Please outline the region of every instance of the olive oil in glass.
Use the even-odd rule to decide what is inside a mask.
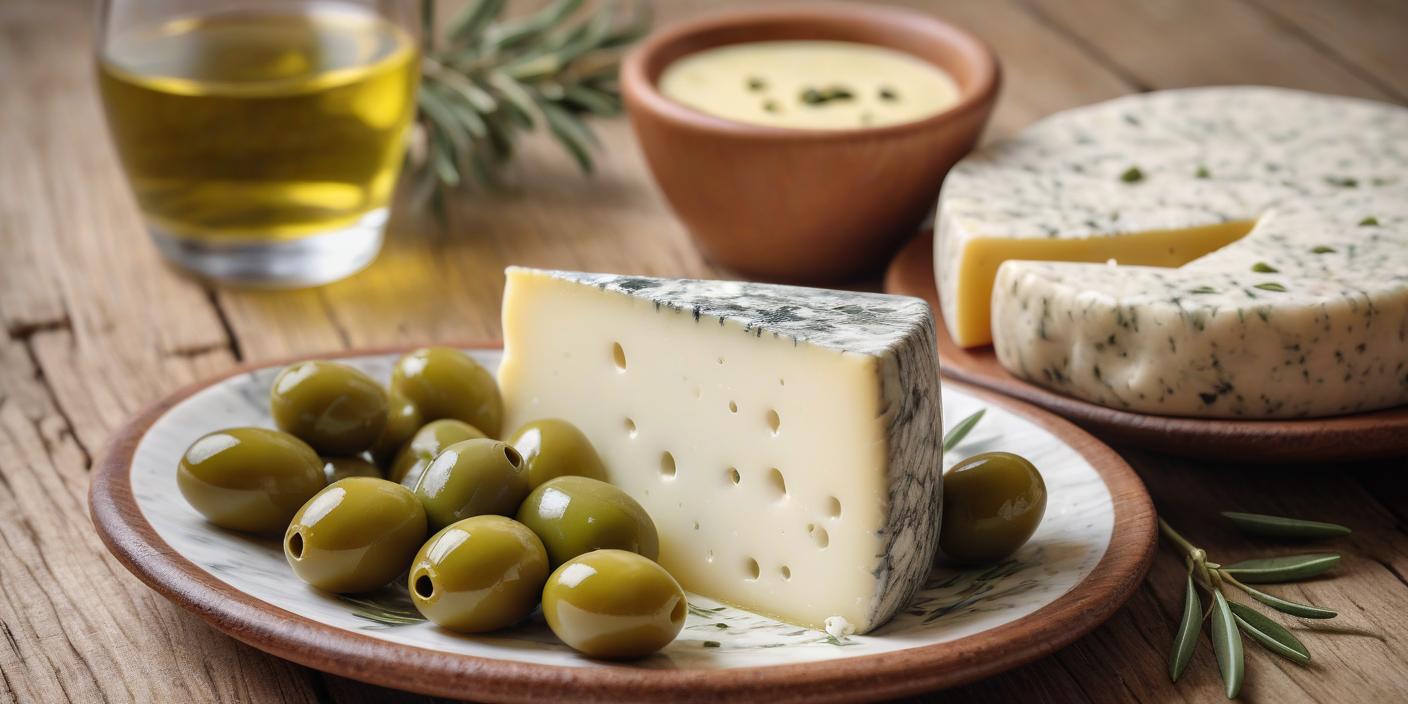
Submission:
[[[153,22],[107,29],[98,62],[99,83],[112,138],[155,241],[169,258],[208,277],[254,283],[300,285],[321,283],[348,275],[369,263],[379,249],[388,206],[402,161],[406,129],[413,114],[419,74],[419,56],[414,36],[375,8],[356,3],[258,3],[201,14],[178,14]]]

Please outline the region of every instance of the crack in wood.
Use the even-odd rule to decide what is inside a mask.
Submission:
[[[6,327],[6,335],[14,340],[22,342],[38,334],[59,331],[72,331],[73,327],[71,317],[66,313],[61,317],[56,319],[16,322]]]
[[[239,339],[235,332],[232,324],[219,298],[218,291],[213,287],[207,285],[204,289],[207,299],[211,304],[215,312],[218,321],[225,334],[228,341],[228,348],[237,363],[245,360]]]
[[[48,380],[33,345],[31,337],[22,340],[20,346],[26,353],[34,370],[35,380],[43,390],[54,412],[62,422],[61,432],[68,434],[83,458],[85,472],[90,471],[93,465],[93,455],[77,434],[75,422],[60,402],[56,392]],[[52,455],[52,448],[40,425],[38,418],[31,418],[40,441],[45,447],[46,452]]]

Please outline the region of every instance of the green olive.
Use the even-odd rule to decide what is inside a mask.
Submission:
[[[534,531],[543,542],[555,567],[579,555],[598,549],[619,549],[637,553],[653,560],[658,558],[659,544],[657,529],[645,509],[619,488],[601,481],[585,477],[567,476],[550,480],[534,489],[517,511],[517,519]]]
[[[387,394],[380,385],[360,370],[341,364],[323,361],[309,361],[292,364],[283,369],[274,380],[270,393],[272,414],[278,428],[301,438],[320,453],[338,456],[354,455],[371,447],[384,428],[387,418]]]
[[[559,419],[543,419],[526,423],[507,438],[507,442],[515,447],[523,457],[526,465],[530,484],[535,487],[559,476],[582,476],[605,481],[607,479],[604,465],[588,438],[577,428],[569,422]]]
[[[522,470],[522,458],[512,447],[503,442],[479,437],[455,443],[445,448],[427,467],[416,486],[415,493],[425,507],[432,528],[439,529],[466,518],[474,516],[492,514],[511,517],[529,491],[526,475]]]
[[[439,453],[452,444],[466,440],[486,437],[484,433],[467,423],[452,419],[440,419],[426,424],[404,445],[392,464],[387,476],[390,480],[399,482],[411,489],[415,486],[424,470]]]
[[[276,534],[284,529],[301,505],[326,485],[322,461],[310,446],[293,436],[276,430],[248,427],[228,429],[207,434],[195,441],[182,456],[177,473],[178,487],[188,502],[212,524],[231,529],[260,533]]]
[[[401,485],[377,478],[353,477],[338,481],[319,492],[300,509],[288,526],[284,540],[285,555],[297,576],[314,587],[336,593],[364,592],[383,586],[403,573],[425,539],[427,528],[425,511],[412,493]]]
[[[417,349],[398,360],[392,372],[392,389],[416,405],[427,420],[453,418],[471,424],[493,438],[500,434],[503,410],[502,401],[494,377],[476,362],[460,351],[442,347]]]
[[[1033,535],[1042,519],[1047,501],[1046,487],[1039,471],[1025,458],[1008,452],[989,452],[969,457],[952,467],[944,476],[942,521],[940,547],[943,555],[953,562],[965,564],[983,564],[997,562],[1013,554]]]
[[[360,457],[337,457],[335,458],[324,458],[324,468],[328,483],[330,484],[348,477],[365,477],[382,478],[381,470],[374,464]]]
[[[421,548],[411,565],[408,586],[414,605],[429,620],[447,629],[465,633],[479,633],[505,628],[525,619],[538,605],[549,570],[547,555],[539,539],[523,525],[502,516],[486,515],[467,518],[442,529]]]
[[[599,550],[576,557],[557,568],[548,579],[542,594],[542,610],[549,627],[567,645],[591,657],[617,659],[642,657],[665,647],[676,637],[684,625],[688,602],[681,587],[667,571],[651,560],[634,553],[617,550]]]
[[[388,468],[401,449],[424,424],[421,413],[416,406],[397,392],[392,391],[388,396],[387,421],[381,433],[369,450],[375,462],[384,468]]]

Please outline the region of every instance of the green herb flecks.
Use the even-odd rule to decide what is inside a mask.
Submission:
[[[1356,188],[1358,185],[1358,180],[1350,177],[1338,177],[1328,176],[1324,178],[1327,184],[1334,186],[1344,188]]]
[[[1280,270],[1264,262],[1257,262],[1252,265],[1251,270],[1257,273],[1279,273]]]
[[[766,89],[766,82],[762,79],[758,77],[749,77],[746,81],[747,89],[752,92],[759,92]]]
[[[707,648],[721,648],[721,643],[717,641],[707,640],[702,642],[702,647]]]
[[[799,97],[800,102],[806,105],[819,106],[834,102],[849,101],[854,99],[854,93],[848,88],[838,85],[821,88],[809,87],[803,90]]]
[[[888,102],[899,102],[900,97],[897,91],[890,87],[886,86],[881,86],[878,91],[878,96],[881,101]]]
[[[1130,184],[1140,182],[1144,180],[1144,174],[1140,168],[1136,166],[1131,166],[1121,173],[1119,178],[1122,182]]]
[[[1211,635],[1216,658],[1228,699],[1239,695],[1244,675],[1243,633],[1273,652],[1299,664],[1306,664],[1310,658],[1309,650],[1289,631],[1249,605],[1229,601],[1223,589],[1234,586],[1264,605],[1293,616],[1318,619],[1335,618],[1335,611],[1289,601],[1248,586],[1247,582],[1293,581],[1322,574],[1338,561],[1339,556],[1332,554],[1297,555],[1252,559],[1225,566],[1209,559],[1207,554],[1160,517],[1158,524],[1161,537],[1178,553],[1187,566],[1183,612],[1169,656],[1170,678],[1177,681],[1191,660],[1202,622],[1210,616]],[[1320,527],[1332,524],[1255,514],[1225,512],[1239,526],[1252,525],[1252,531],[1271,530],[1285,537],[1330,537],[1344,534]],[[1211,600],[1209,609],[1204,613],[1199,591],[1206,593]]]
[[[1338,251],[1333,247],[1324,245],[1320,245],[1311,249],[1311,253],[1318,254],[1334,253]]]
[[[767,112],[772,113],[777,113],[779,110],[779,104],[775,101],[770,99],[764,101],[762,104],[762,109]]]
[[[1252,287],[1262,290],[1274,292],[1288,292],[1285,286],[1279,283],[1273,282],[1257,283]]]
[[[1195,178],[1202,179],[1206,179],[1210,178],[1210,170],[1205,166],[1201,165],[1196,168],[1195,174]]]
[[[1362,227],[1369,226],[1379,226],[1380,224],[1376,217],[1372,216],[1369,216],[1362,219],[1358,224],[1358,225]]]
[[[1217,293],[1217,290],[1209,286],[1203,285],[1189,290],[1189,293],[1194,294],[1213,294]]]
[[[943,452],[947,453],[963,441],[982,418],[986,412],[985,408],[979,410],[963,419],[950,430],[945,433],[942,446]]]

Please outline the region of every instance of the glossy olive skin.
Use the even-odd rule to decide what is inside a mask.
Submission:
[[[503,407],[497,384],[492,374],[462,352],[450,348],[433,347],[416,350],[402,357],[393,368],[391,388],[417,406],[426,420],[453,418],[470,424],[492,437],[498,437],[501,430]]]
[[[464,519],[442,529],[422,547],[412,563],[408,579],[408,588],[416,608],[429,620],[445,628],[464,633],[479,633],[505,628],[525,619],[538,606],[549,569],[547,555],[539,539],[523,525],[502,516],[486,515]]]
[[[659,541],[656,526],[643,507],[617,487],[601,481],[585,477],[566,476],[550,480],[533,490],[519,508],[516,519],[532,529],[544,543],[554,567],[585,553],[601,549],[618,549],[636,553],[652,560],[658,559]]]
[[[427,526],[424,509],[414,495],[402,485],[376,478],[353,477],[338,481],[317,494],[302,507],[289,525],[284,540],[285,556],[297,576],[314,587],[335,593],[352,593],[368,591],[384,585],[403,574],[425,539]]]
[[[560,476],[582,476],[605,481],[607,477],[603,463],[589,439],[574,425],[562,419],[541,419],[524,424],[505,440],[524,456],[530,484],[535,487]]]
[[[424,424],[422,414],[416,406],[397,392],[388,393],[388,402],[387,419],[382,431],[369,450],[374,461],[384,468],[389,468],[392,462],[402,448]]]
[[[300,506],[326,485],[323,462],[306,443],[287,433],[263,428],[246,427],[229,429],[210,433],[196,440],[183,455],[177,470],[178,487],[187,501],[211,523],[229,529],[275,535],[283,531]]]
[[[324,458],[324,469],[328,484],[350,477],[365,477],[382,478],[382,471],[375,465],[360,457],[336,457],[332,458]]]
[[[617,550],[598,550],[575,558],[558,567],[548,579],[543,591],[542,608],[549,627],[564,643],[588,656],[611,659],[639,658],[654,652],[669,644],[679,633],[685,622],[687,603],[683,589],[668,572],[653,561],[634,553]]]
[[[526,475],[522,470],[522,457],[506,443],[485,438],[478,438],[455,443],[445,448],[423,472],[414,492],[424,506],[432,528],[437,530],[469,517],[492,514],[511,517],[529,492]]]
[[[1019,455],[1003,452],[991,452],[972,456],[953,466],[944,476],[942,524],[940,535],[940,550],[949,561],[962,564],[985,564],[1000,561],[1017,551],[1033,534],[1042,520],[1047,502],[1046,488],[1041,474],[1029,461]]]
[[[471,425],[462,421],[451,419],[442,419],[429,422],[418,430],[397,455],[388,472],[387,478],[401,483],[409,488],[414,488],[425,469],[437,455],[450,445],[466,440],[486,437],[484,433]]]
[[[361,371],[346,365],[324,361],[306,361],[290,365],[281,371],[274,381],[270,393],[271,409],[276,425],[282,430],[301,438],[321,454],[336,456],[351,456],[368,449],[382,432],[387,420],[387,394],[379,384]]]

